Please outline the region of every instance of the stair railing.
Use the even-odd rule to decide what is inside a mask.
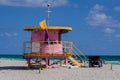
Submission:
[[[82,61],[86,62],[86,55],[85,57],[84,53],[81,53],[83,52],[79,49],[73,44],[73,49],[71,49],[75,51],[73,51],[77,56],[78,54],[78,56]],[[85,58],[80,57],[83,56]],[[75,52],[76,51],[78,52]]]

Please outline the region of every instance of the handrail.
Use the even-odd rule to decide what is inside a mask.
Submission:
[[[32,41],[34,42],[30,41],[25,41],[23,44],[23,53],[31,53],[32,49],[40,49],[41,47],[42,46],[37,46],[37,45],[41,44],[39,45],[44,44],[46,44],[47,45],[48,41]],[[63,46],[60,48],[63,48],[63,53],[66,52],[72,54],[71,50],[72,52],[72,42],[66,41],[49,41],[51,46],[50,45],[51,50],[55,50],[56,46],[53,45],[57,44],[61,44]],[[35,45],[32,45],[32,43],[36,43],[36,47]],[[59,48],[59,47],[60,46],[56,47]],[[49,47],[45,47],[47,48]],[[49,45],[49,44],[48,43],[48,45]]]
[[[74,54],[79,57],[82,61],[84,61],[82,57],[78,55],[75,51],[72,50],[73,54]]]
[[[73,48],[74,48],[85,58],[82,60],[86,61],[86,56],[82,53],[83,52],[79,49],[73,44]],[[77,53],[80,58],[81,56]]]

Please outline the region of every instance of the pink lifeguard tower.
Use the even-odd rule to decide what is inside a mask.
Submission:
[[[59,67],[60,66],[63,64],[68,64],[68,59],[75,65],[80,66],[80,64],[77,60],[72,57],[72,52],[73,52],[72,50],[73,46],[72,42],[68,41],[62,41],[62,34],[68,33],[68,32],[72,30],[72,28],[71,27],[61,26],[49,26],[50,12],[51,12],[50,9],[51,4],[48,3],[47,5],[48,9],[48,26],[46,26],[46,25],[42,23],[46,28],[47,29],[42,29],[41,26],[27,26],[23,29],[26,31],[30,31],[31,33],[31,39],[29,41],[25,41],[23,44],[23,57],[27,60],[28,66],[29,67],[31,67],[35,65],[43,65],[43,61],[46,68],[50,68],[53,67],[53,66],[50,61],[51,61],[51,58],[58,58],[59,61],[57,62],[61,62],[60,63]]]
[[[25,41],[23,44],[23,57],[27,60],[28,66],[29,67],[31,67],[36,64],[37,66],[37,64],[42,65],[42,61],[43,62],[45,63],[45,67],[48,68],[52,67],[54,65],[51,65],[50,60],[52,58],[58,58],[58,59],[60,62],[60,67],[63,63],[66,64],[68,63],[68,56],[69,58],[72,54],[72,42],[66,41],[62,41],[62,34],[68,33],[68,32],[72,30],[72,28],[71,27],[59,26],[48,26],[47,28],[47,32],[46,34],[46,30],[41,29],[39,26],[27,26],[23,29],[26,31],[30,31],[31,33],[31,37],[30,41]]]

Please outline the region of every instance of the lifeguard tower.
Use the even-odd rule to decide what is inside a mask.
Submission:
[[[71,27],[61,26],[49,26],[49,25],[45,28],[44,28],[41,26],[27,26],[23,29],[26,31],[30,31],[31,33],[31,37],[30,41],[25,41],[23,44],[23,57],[27,60],[28,66],[28,67],[32,67],[35,63],[35,65],[39,64],[37,65],[42,65],[42,62],[44,62],[46,68],[48,68],[52,67],[51,62],[50,63],[52,57],[53,58],[58,58],[59,61],[57,62],[60,62],[60,66],[64,63],[64,64],[68,64],[68,59],[73,63],[78,66],[80,66],[80,63],[72,57],[73,50],[72,52],[73,43],[69,41],[62,41],[62,34],[65,34],[72,30],[72,28]],[[49,18],[50,6],[48,3],[47,7],[48,5],[48,24],[49,22]],[[45,23],[41,22],[41,24],[45,26]],[[34,59],[34,63],[33,61]]]
[[[50,66],[51,68],[50,59],[53,58],[57,58],[61,61],[62,60],[64,60],[65,64],[69,63],[68,62],[68,56],[69,58],[72,54],[72,42],[66,41],[62,41],[62,34],[68,33],[68,32],[72,30],[72,28],[71,27],[59,26],[48,26],[47,29],[47,33],[45,29],[44,30],[42,29],[38,26],[28,26],[23,29],[26,31],[30,31],[31,33],[31,40],[29,41],[25,41],[23,45],[23,55],[26,60],[27,60],[28,66],[29,67],[31,67],[33,64],[31,61],[33,59],[35,60],[34,64],[42,64],[39,62],[43,60],[44,60],[45,64],[45,67],[49,68]],[[49,38],[48,39],[48,40],[45,39]],[[37,59],[40,59],[40,61],[39,60]]]

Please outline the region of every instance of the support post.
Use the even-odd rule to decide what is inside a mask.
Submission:
[[[113,67],[111,63],[110,66],[110,70],[113,70]]]
[[[68,59],[69,58],[65,57],[65,65],[69,64],[68,63]]]
[[[72,54],[72,42],[69,42],[69,53]]]
[[[60,66],[62,66],[62,58],[60,58]]]
[[[45,59],[46,64],[46,68],[50,67],[49,66],[49,58],[47,56]]]
[[[28,58],[27,59],[28,68],[32,67],[31,66],[31,60],[32,59]]]

